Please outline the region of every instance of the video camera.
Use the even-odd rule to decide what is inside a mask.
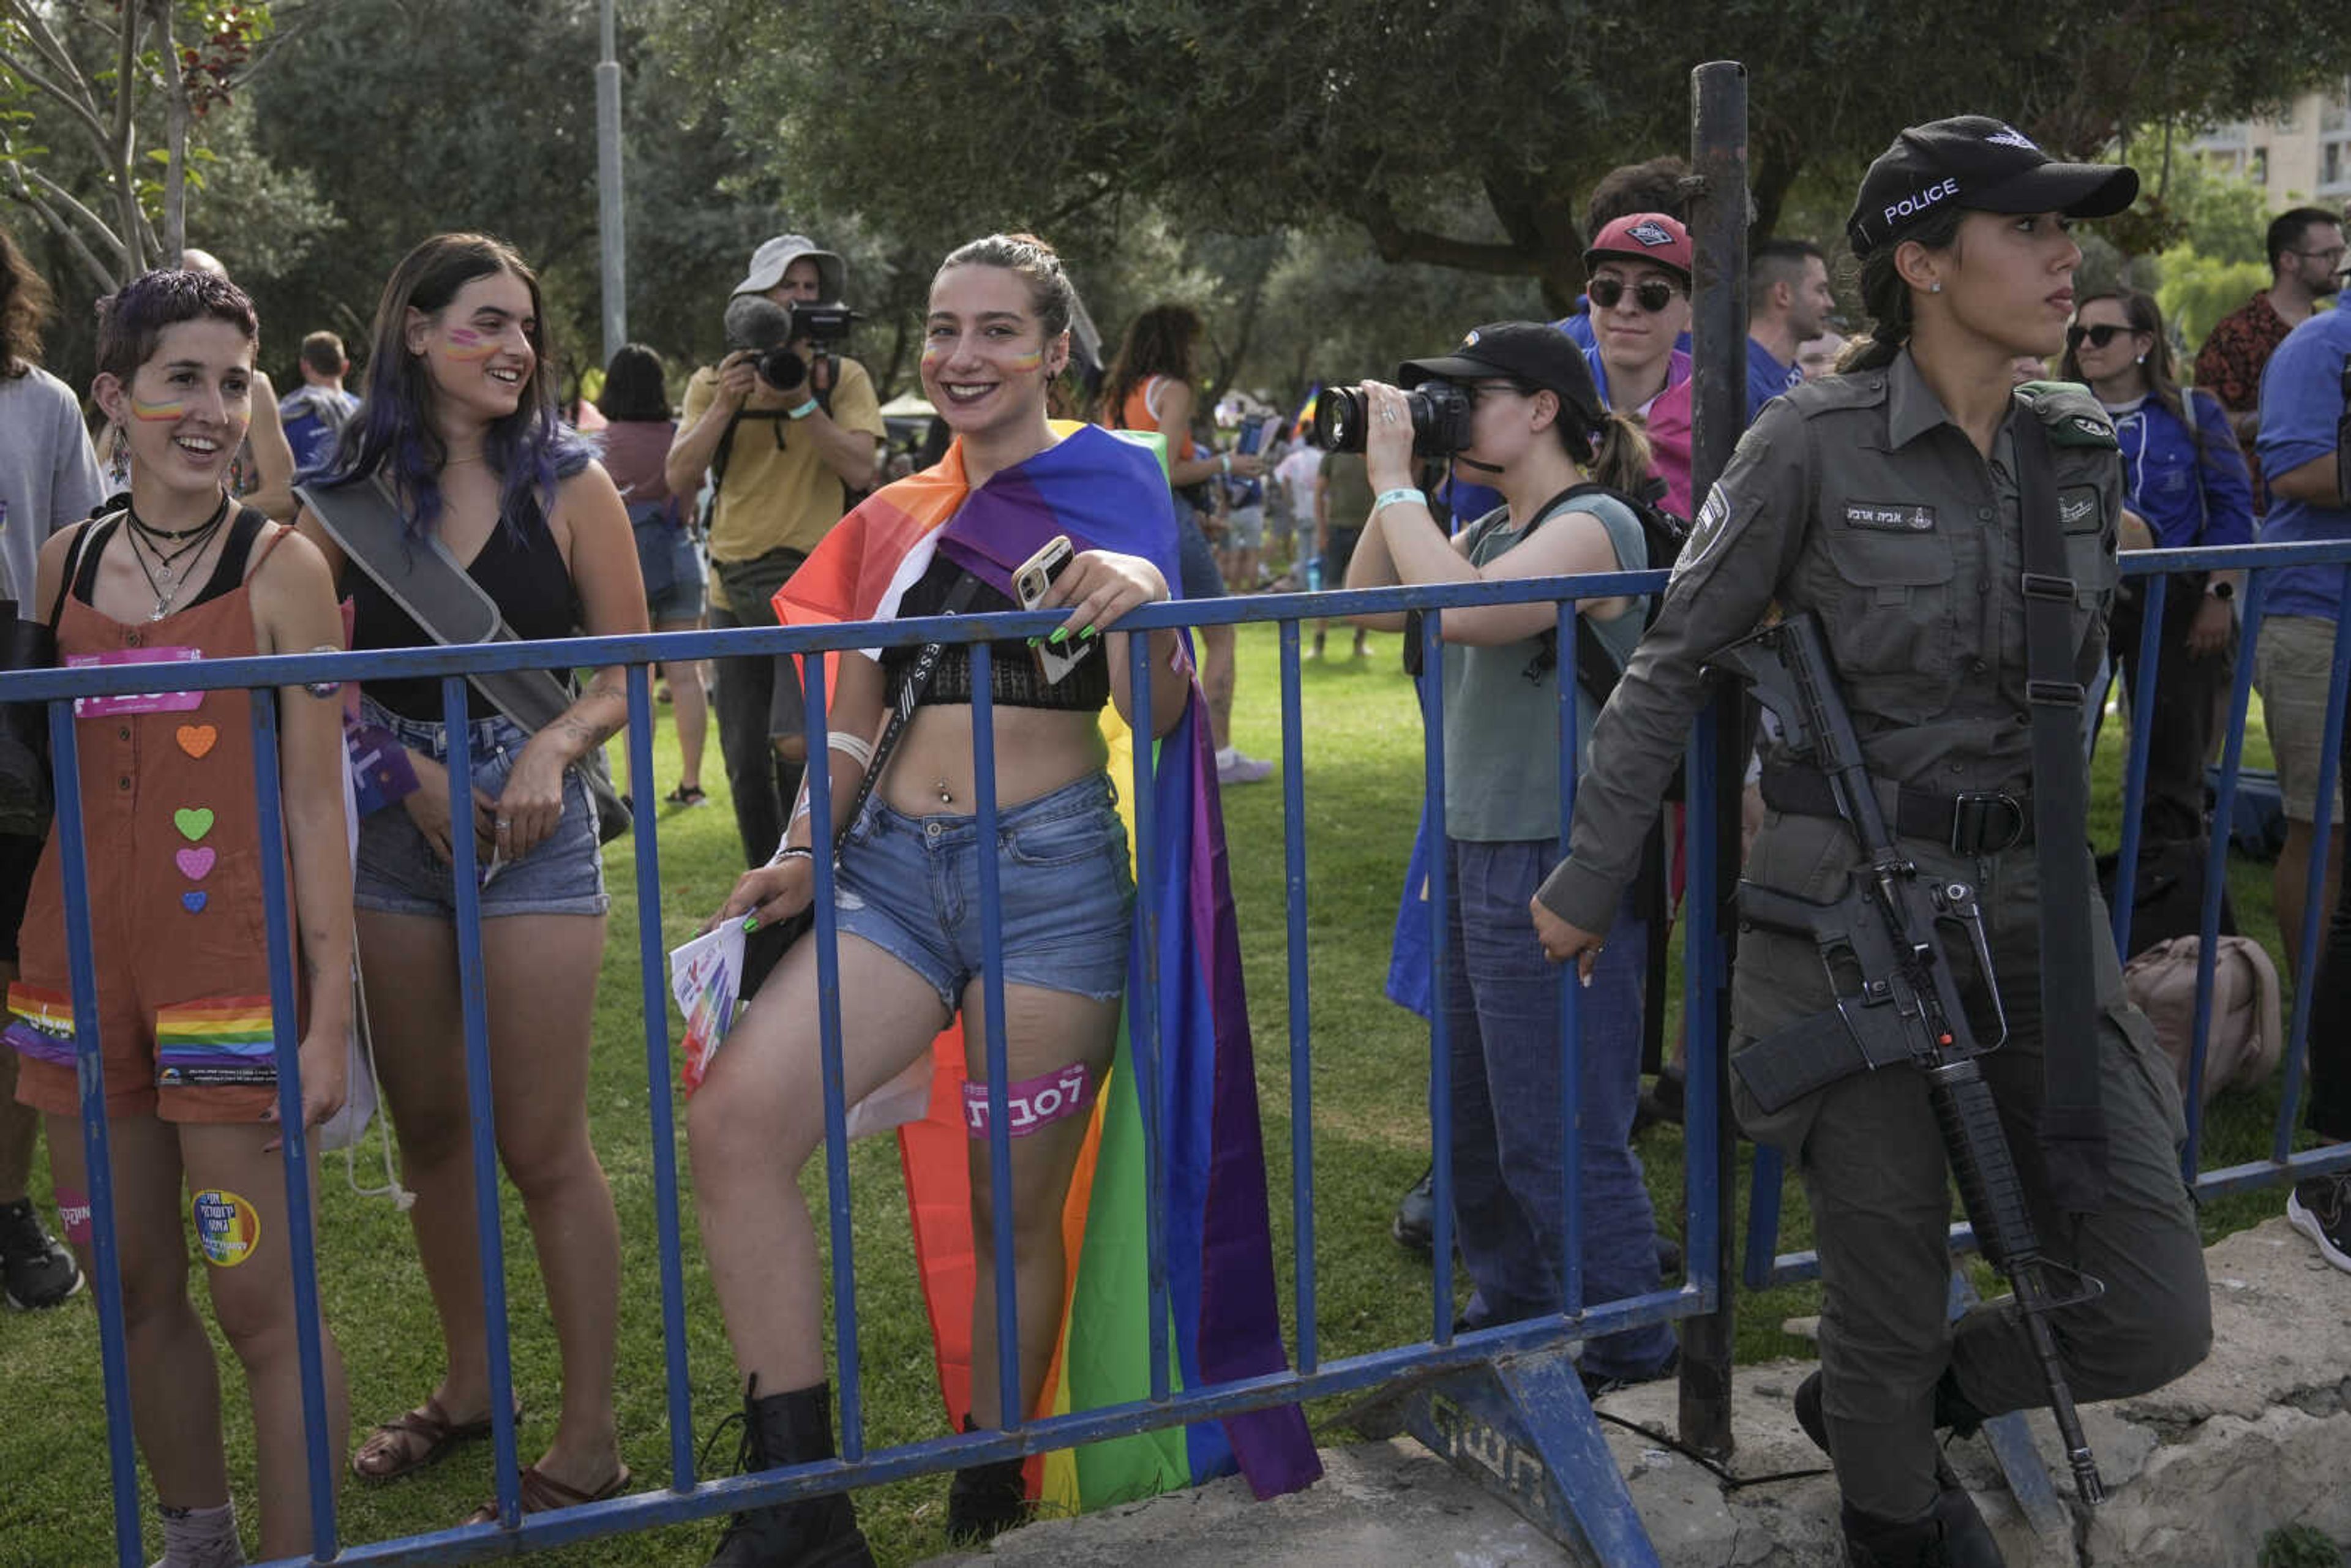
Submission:
[[[1471,428],[1474,406],[1467,390],[1452,382],[1433,378],[1404,392],[1411,423],[1415,455],[1425,458],[1446,457],[1468,446],[1473,439]],[[1348,453],[1364,452],[1368,410],[1364,395],[1358,388],[1326,387],[1317,401],[1311,431],[1313,443],[1326,451]]]
[[[751,351],[758,356],[754,367],[761,380],[779,392],[791,392],[807,381],[809,367],[789,345],[798,339],[809,340],[818,360],[830,361],[845,342],[859,314],[841,303],[796,302],[788,308],[758,294],[743,294],[731,298],[725,312],[725,336],[728,351]]]

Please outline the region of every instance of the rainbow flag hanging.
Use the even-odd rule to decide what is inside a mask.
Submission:
[[[1184,717],[1155,747],[1151,859],[1160,933],[1155,994],[1167,1212],[1162,1217],[1168,1270],[1169,1385],[1182,1390],[1275,1373],[1286,1366],[1275,1285],[1254,1069],[1212,750],[1203,700],[1194,685]],[[939,465],[881,490],[838,525],[773,601],[787,625],[885,620],[939,552],[1008,595],[1012,571],[1050,538],[1151,559],[1172,587],[1179,582],[1171,499],[1158,459],[1147,447],[1092,426],[1056,423],[1057,444],[971,488],[957,443]],[[1153,972],[1138,919],[1130,955],[1128,1007],[1062,1217],[1071,1269],[1059,1347],[1037,1414],[1069,1412],[1147,1399],[1150,1389],[1143,1126],[1132,1031],[1134,987]],[[1261,1499],[1311,1484],[1322,1472],[1302,1414],[1292,1405],[1055,1453],[1029,1465],[1031,1493],[1064,1509],[1090,1509],[1200,1482],[1238,1468]],[[953,1023],[936,1039],[930,1116],[901,1130],[902,1155],[947,1418],[957,1428],[969,1410],[973,1260],[960,1023]],[[1102,716],[1122,801],[1132,801],[1131,739],[1113,706]],[[1187,646],[1183,667],[1161,677],[1190,679]]]
[[[1318,380],[1311,385],[1290,423],[1289,434],[1292,440],[1304,440],[1309,434],[1317,407],[1322,388]]]

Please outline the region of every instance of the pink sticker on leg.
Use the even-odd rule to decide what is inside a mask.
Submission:
[[[1078,1061],[1058,1071],[1008,1085],[1005,1095],[1010,1136],[1019,1137],[1034,1133],[1048,1124],[1080,1113],[1091,1103],[1094,1083],[1086,1064]],[[987,1085],[967,1080],[963,1088],[967,1130],[971,1137],[983,1139],[987,1136],[989,1110]]]
[[[55,1188],[54,1197],[66,1240],[70,1244],[87,1246],[92,1239],[92,1208],[87,1195],[60,1186]]]

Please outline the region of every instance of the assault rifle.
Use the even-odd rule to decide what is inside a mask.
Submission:
[[[2007,1036],[1975,889],[1960,881],[1928,882],[1891,832],[1813,616],[1802,612],[1718,653],[1710,663],[1749,683],[1757,699],[1778,717],[1784,744],[1819,767],[1867,861],[1839,898],[1817,903],[1741,880],[1736,894],[1743,925],[1813,940],[1837,990],[1834,1007],[1748,1046],[1730,1064],[1767,1112],[1855,1071],[1908,1063],[1925,1078],[1951,1168],[1981,1250],[2013,1290],[2014,1308],[2041,1365],[2053,1415],[2080,1497],[2093,1505],[2104,1500],[2104,1486],[2085,1437],[2049,1322],[2054,1309],[2093,1298],[2104,1289],[2096,1281],[2043,1258],[2016,1168],[1979,1061]],[[1938,926],[1964,929],[1992,1000],[2001,1037],[1986,1047],[1974,1039]],[[2071,1276],[2074,1292],[2057,1298],[2044,1276],[2053,1270]]]

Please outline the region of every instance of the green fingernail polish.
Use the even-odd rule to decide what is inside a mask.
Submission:
[[[1029,647],[1033,649],[1039,646],[1044,640],[1041,635],[1029,637],[1027,641]]]
[[[758,930],[759,924],[758,917],[754,915],[745,917],[742,928],[747,935]]]
[[[1058,645],[1066,640],[1069,635],[1067,626],[1055,629],[1047,640],[1050,643]]]
[[[1095,637],[1098,633],[1098,628],[1089,625],[1081,634],[1081,639],[1090,639]]]

